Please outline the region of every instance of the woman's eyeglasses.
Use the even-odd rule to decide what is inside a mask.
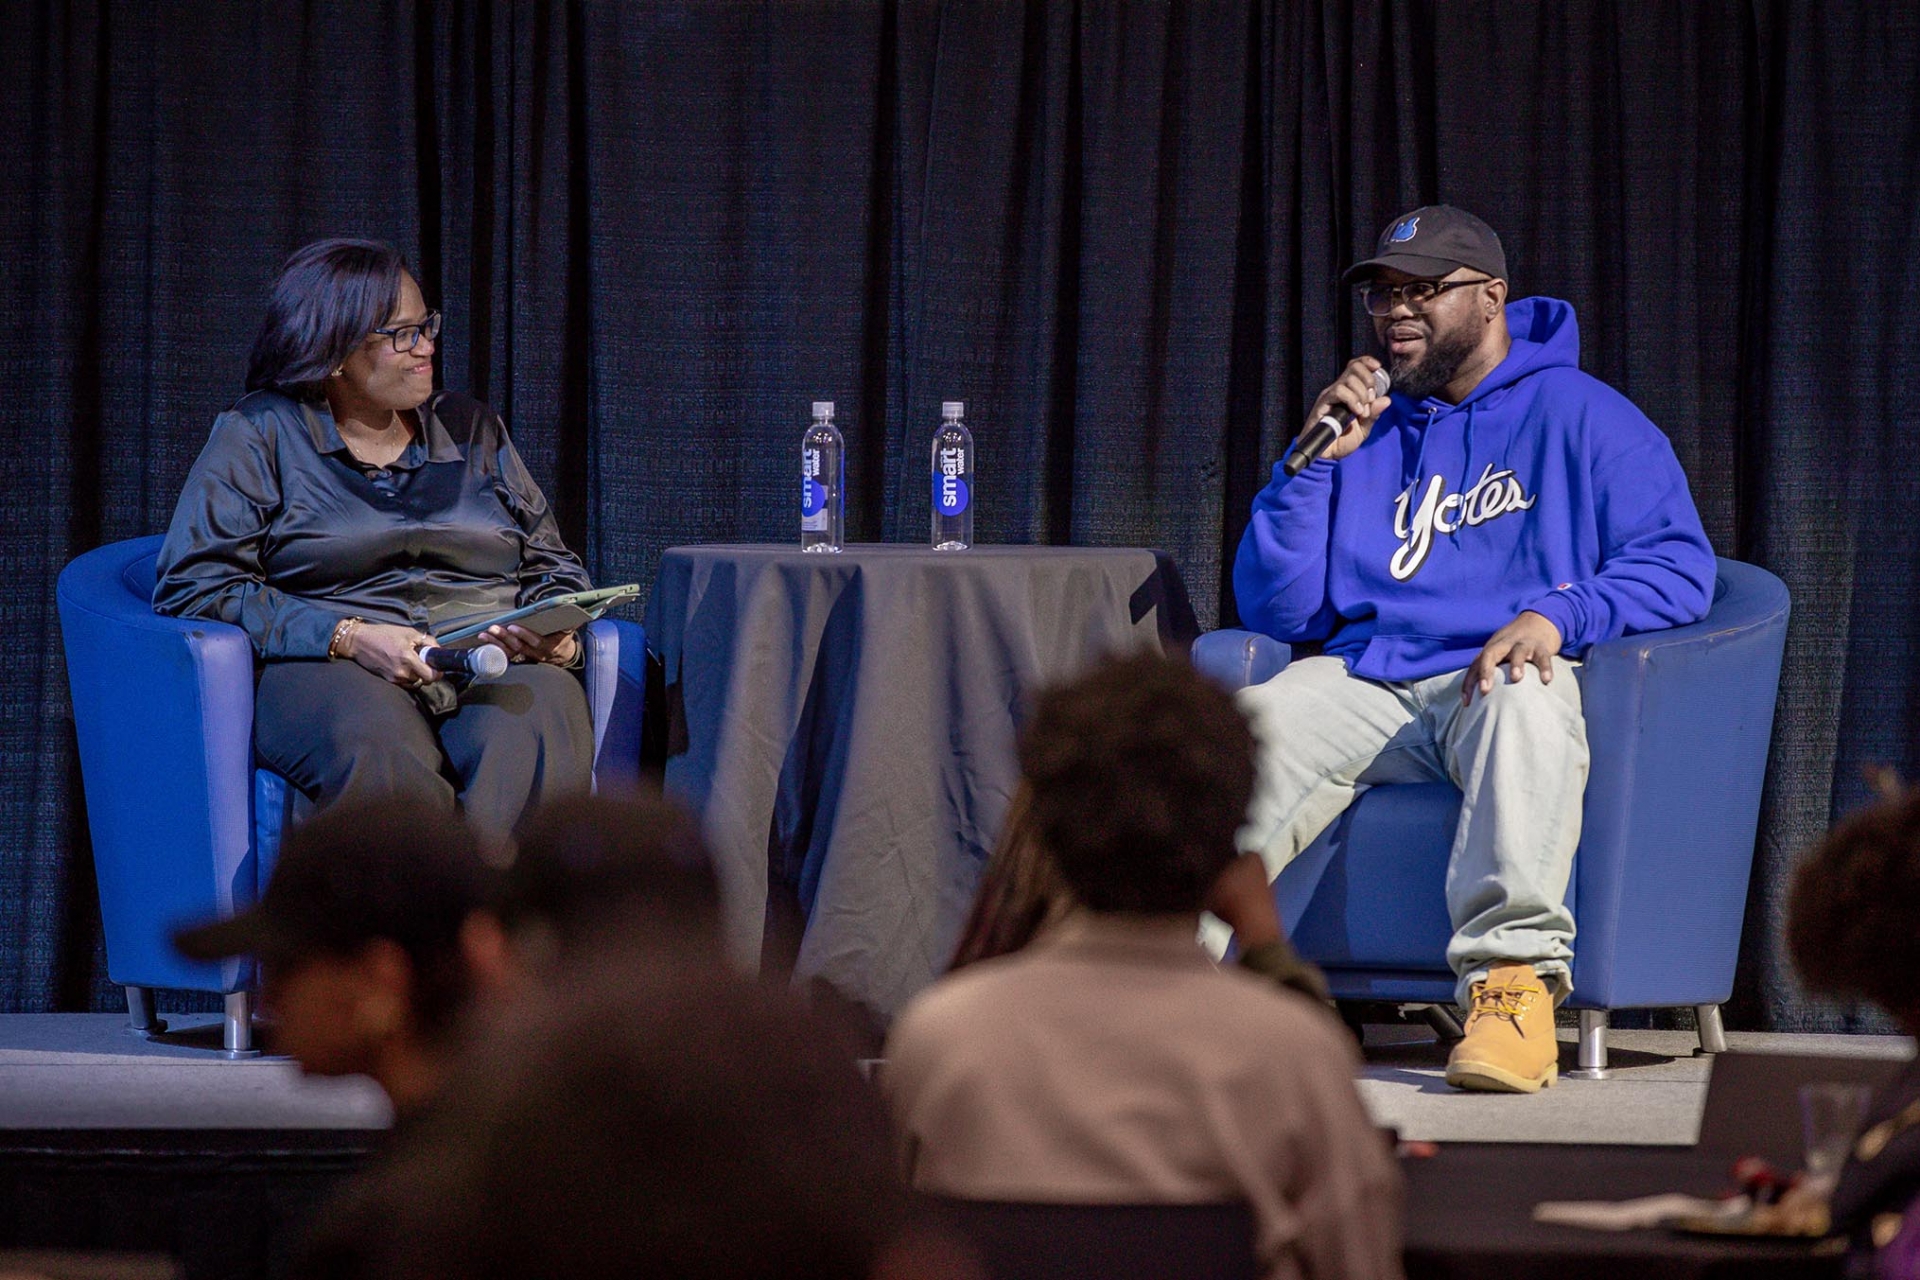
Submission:
[[[429,340],[437,340],[441,327],[442,315],[438,310],[429,313],[425,320],[419,323],[371,329],[370,333],[390,337],[394,352],[403,354],[413,350],[423,336]]]

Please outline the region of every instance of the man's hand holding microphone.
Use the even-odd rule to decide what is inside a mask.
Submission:
[[[1336,460],[1353,452],[1367,438],[1377,417],[1390,406],[1390,378],[1378,358],[1363,355],[1350,361],[1340,376],[1318,395],[1309,413],[1307,423],[1283,462],[1287,475],[1296,475],[1318,457]]]
[[[1352,360],[1337,379],[1320,393],[1311,409],[1306,426],[1287,455],[1284,466],[1289,475],[1296,475],[1318,457],[1336,460],[1352,453],[1367,439],[1378,415],[1390,407],[1390,378],[1378,359],[1363,355]],[[1535,667],[1543,684],[1553,679],[1552,657],[1559,653],[1563,638],[1552,622],[1539,613],[1526,611],[1493,635],[1464,675],[1461,703],[1490,694],[1504,663],[1509,682],[1518,683],[1529,665]]]

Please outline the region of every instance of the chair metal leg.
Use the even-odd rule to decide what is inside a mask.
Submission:
[[[144,1037],[164,1032],[168,1024],[157,1016],[153,992],[150,988],[128,985],[124,989],[127,1003],[130,1032]]]
[[[236,1059],[259,1056],[259,1050],[252,1045],[252,994],[246,990],[227,994],[224,999],[223,1046],[227,1057]]]
[[[1420,1016],[1435,1033],[1443,1043],[1455,1043],[1464,1038],[1464,1029],[1450,1006],[1435,1004],[1426,1006],[1420,1012]]]
[[[1365,1044],[1365,1017],[1363,1007],[1355,1002],[1336,1002],[1336,1012],[1354,1040],[1355,1045],[1364,1048]]]
[[[1728,1050],[1720,1007],[1716,1004],[1694,1006],[1700,1044],[1695,1056],[1718,1054]]]
[[[1610,1015],[1604,1010],[1578,1010],[1579,1033],[1576,1069],[1566,1074],[1569,1079],[1602,1080],[1609,1078],[1606,1038]]]

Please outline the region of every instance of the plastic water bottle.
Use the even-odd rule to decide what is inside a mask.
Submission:
[[[813,402],[812,422],[804,436],[801,448],[801,547],[804,552],[840,552],[844,536],[845,454],[843,437],[832,421],[834,402]]]
[[[942,423],[933,438],[931,452],[931,547],[940,550],[967,549],[973,543],[973,509],[975,494],[975,454],[973,437],[962,421],[964,406],[963,402],[943,402]]]

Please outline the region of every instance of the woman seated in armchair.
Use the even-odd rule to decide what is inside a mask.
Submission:
[[[159,557],[153,607],[163,614],[220,620],[244,629],[259,661],[254,727],[256,757],[323,807],[344,798],[400,793],[463,810],[481,833],[503,837],[538,799],[588,788],[592,761],[591,719],[575,667],[584,653],[574,633],[541,636],[515,625],[483,633],[513,660],[504,677],[460,688],[421,659],[437,632],[591,586],[497,415],[469,396],[434,389],[433,360],[441,323],[395,248],[372,241],[331,239],[299,249],[281,269],[252,351],[245,395],[219,417],[185,484]]]

